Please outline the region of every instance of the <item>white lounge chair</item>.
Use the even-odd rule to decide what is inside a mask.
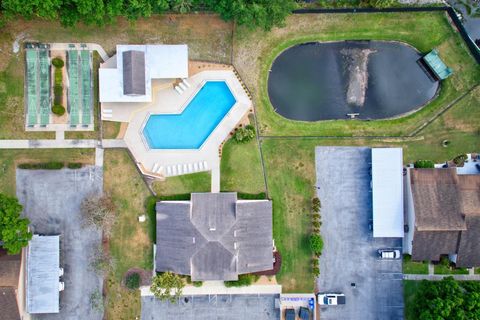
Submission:
[[[161,165],[157,171],[157,173],[165,172],[164,171],[164,167],[162,166]]]
[[[203,163],[201,162],[197,163],[199,164],[199,168],[201,172],[202,171],[204,170]]]
[[[182,167],[180,164],[178,166],[177,164],[178,174],[183,174]]]
[[[168,166],[167,169],[167,176],[171,176],[172,175],[172,171],[170,166]]]
[[[193,166],[190,162],[188,165],[188,171],[191,172],[195,172],[193,170]]]
[[[191,86],[189,82],[188,82],[186,78],[183,78],[182,81],[187,87],[190,87]]]
[[[173,165],[172,168],[172,175],[177,175],[177,169],[175,165]]]
[[[105,113],[111,113],[114,111],[111,109],[102,109],[102,112]]]
[[[155,163],[152,169],[152,172],[156,173],[159,166],[159,164],[157,163]]]
[[[184,91],[187,90],[187,86],[180,82],[179,85],[179,87],[183,89]]]
[[[183,89],[182,91],[181,88],[177,86],[174,87],[174,88],[177,92],[178,94],[182,94],[183,93]]]
[[[208,169],[208,165],[206,161],[203,161],[203,164],[206,170]]]
[[[190,172],[188,171],[188,167],[187,164],[183,164],[183,171],[186,173]]]
[[[112,114],[102,114],[102,118],[112,118]]]
[[[198,165],[198,163],[194,163],[193,165],[194,169],[195,172],[199,170]]]

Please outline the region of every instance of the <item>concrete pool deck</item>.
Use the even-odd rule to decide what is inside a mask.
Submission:
[[[182,94],[177,93],[173,88],[174,81],[156,81],[153,85],[152,92],[153,101],[149,103],[102,103],[102,120],[128,122],[128,126],[124,138],[125,142],[135,159],[137,165],[143,174],[161,179],[166,177],[204,171],[212,171],[212,192],[220,192],[220,165],[219,148],[224,141],[235,128],[241,120],[252,109],[252,103],[233,70],[207,70],[195,74],[187,80],[190,85]],[[143,135],[143,128],[149,116],[155,114],[177,114],[182,112],[206,81],[225,81],[237,101],[208,137],[199,149],[150,149]]]

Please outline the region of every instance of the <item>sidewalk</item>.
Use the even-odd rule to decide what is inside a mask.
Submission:
[[[404,274],[403,277],[404,280],[424,280],[437,281],[441,280],[446,277],[452,277],[456,280],[463,281],[480,281],[480,275],[435,275],[431,274],[427,275],[411,274]]]
[[[49,148],[53,149],[64,148],[95,148],[99,143],[98,141],[93,139],[77,140],[60,140],[46,139],[44,140],[0,140],[0,149],[38,149]]]

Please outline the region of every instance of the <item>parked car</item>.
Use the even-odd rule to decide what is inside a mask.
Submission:
[[[401,258],[401,254],[400,250],[394,249],[380,249],[377,251],[379,259],[399,259]]]
[[[319,293],[317,296],[318,304],[321,305],[342,305],[346,303],[345,295],[342,293]]]
[[[296,309],[290,308],[286,309],[285,310],[285,320],[294,320],[296,319],[295,310]]]
[[[306,307],[300,307],[299,309],[299,313],[298,315],[301,320],[310,320],[311,318],[311,314],[310,309],[309,309]]]
[[[480,172],[480,164],[476,163],[478,164],[475,164],[476,169]]]

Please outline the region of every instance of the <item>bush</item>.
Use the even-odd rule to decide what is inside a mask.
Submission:
[[[182,295],[184,284],[183,279],[178,275],[171,272],[166,272],[159,274],[155,275],[152,279],[152,284],[150,288],[155,297],[163,301],[167,300],[173,303]]]
[[[52,111],[53,113],[59,116],[61,116],[65,114],[65,108],[61,105],[55,104],[54,106],[53,104]]]
[[[312,269],[313,274],[316,278],[317,277],[320,275],[320,270],[318,266],[313,266]]]
[[[434,162],[430,160],[417,160],[414,164],[414,168],[434,168]]]
[[[238,199],[247,200],[261,200],[266,199],[266,194],[267,193],[263,192],[256,194],[244,193],[238,192],[237,195]]]
[[[201,287],[203,284],[203,282],[201,281],[193,281],[192,284],[194,287]]]
[[[237,287],[248,286],[252,284],[257,281],[259,277],[258,275],[250,274],[244,274],[239,276],[237,281],[225,281],[224,283],[226,287]]]
[[[69,169],[78,169],[82,168],[83,164],[81,163],[68,163],[67,166]]]
[[[312,216],[313,221],[317,221],[320,222],[320,215],[318,213],[314,213]]]
[[[466,154],[463,154],[459,155],[453,159],[453,161],[455,164],[455,165],[459,166],[463,166],[464,162],[468,159],[468,156]]]
[[[127,275],[125,282],[126,287],[129,289],[134,290],[139,288],[141,279],[139,274],[135,272]]]
[[[312,222],[312,226],[315,228],[320,228],[320,221],[315,221],[317,220],[313,221]]]
[[[51,62],[54,67],[57,68],[63,68],[64,66],[64,62],[61,58],[57,57],[53,58]]]
[[[64,167],[64,163],[60,162],[48,162],[46,163],[28,163],[20,164],[19,163],[18,168],[23,169],[29,169],[36,170],[40,169],[51,170],[58,170],[63,168]]]
[[[312,234],[310,237],[310,247],[312,251],[315,255],[320,256],[322,252],[323,248],[323,241],[320,235],[316,234]]]
[[[321,203],[318,197],[316,197],[312,199],[312,210],[315,212],[319,212],[321,207]]]
[[[92,225],[97,227],[103,231],[104,235],[108,237],[111,235],[112,229],[116,219],[116,215],[115,213],[117,209],[112,197],[108,194],[101,195],[91,194],[84,199],[81,205],[81,211],[83,216],[84,222],[88,225]]]
[[[255,137],[255,131],[253,126],[252,125],[248,125],[244,128],[238,128],[235,133],[234,136],[235,141],[239,143],[245,143],[251,140]]]

